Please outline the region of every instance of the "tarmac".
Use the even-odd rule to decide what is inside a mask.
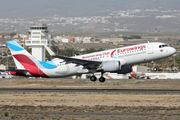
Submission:
[[[167,90],[162,89],[164,90],[158,89],[0,89],[0,92],[77,92],[81,93],[88,92],[95,93],[93,92],[100,93],[180,93],[180,90],[166,89]]]

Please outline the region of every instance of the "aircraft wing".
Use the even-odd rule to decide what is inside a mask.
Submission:
[[[102,62],[101,61],[97,61],[87,60],[81,59],[70,57],[68,57],[57,55],[48,47],[46,45],[45,47],[51,56],[54,57],[62,59],[65,61],[67,62],[65,63],[75,63],[75,64],[84,66],[84,68],[89,69],[97,69],[100,65]]]
[[[62,59],[65,61],[67,62],[65,63],[74,63],[78,65],[83,65],[85,68],[90,69],[97,69],[102,62],[101,61],[97,61],[87,60],[75,58],[62,56],[56,55],[51,55],[54,57]]]

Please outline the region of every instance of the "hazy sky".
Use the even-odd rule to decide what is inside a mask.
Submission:
[[[158,8],[160,7],[164,9],[180,9],[179,4],[180,6],[180,0],[0,0],[0,18],[28,18],[41,17],[52,16],[56,14],[63,17],[72,16],[84,16],[103,15],[108,13],[104,11],[111,10],[120,10],[135,9]]]

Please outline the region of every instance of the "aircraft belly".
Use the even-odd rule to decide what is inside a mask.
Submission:
[[[57,75],[64,75],[68,73],[68,71],[67,66],[60,66],[62,67],[58,67],[60,68],[56,70],[55,73]]]
[[[63,68],[60,67],[59,71],[54,72],[57,74],[55,75],[66,76],[72,75],[77,73],[77,66],[76,68],[74,64],[66,64],[68,65],[61,67]]]
[[[51,69],[52,70],[46,69],[42,70],[43,74],[44,73],[49,77],[56,77],[67,76],[75,74],[77,74],[77,67],[74,66],[76,65],[67,64],[67,65],[57,67],[59,68]]]

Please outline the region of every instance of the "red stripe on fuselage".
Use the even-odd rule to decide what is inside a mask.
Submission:
[[[22,64],[25,69],[30,70],[28,72],[32,75],[36,77],[49,77],[44,73],[42,72],[30,58],[22,54],[17,54],[19,55],[13,55],[14,58]]]
[[[111,53],[111,57],[112,57],[114,53],[116,50],[115,50]]]

